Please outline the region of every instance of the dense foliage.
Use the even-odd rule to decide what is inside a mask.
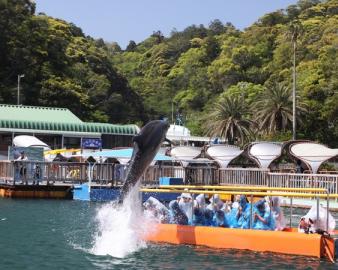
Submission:
[[[35,5],[27,0],[0,0],[0,103],[16,103],[16,75],[24,73],[22,99],[24,104],[68,107],[83,119],[88,121],[131,122],[142,121],[163,116],[171,118],[172,108],[184,116],[185,124],[197,135],[210,134],[229,137],[230,142],[244,142],[246,134],[261,139],[291,139],[292,122],[290,118],[291,108],[293,40],[296,44],[297,100],[298,113],[297,137],[316,140],[334,147],[338,147],[338,59],[337,55],[338,43],[337,29],[338,21],[338,1],[301,0],[295,5],[265,15],[244,31],[237,30],[232,24],[214,20],[206,27],[193,25],[180,32],[174,29],[169,37],[164,37],[160,31],[153,32],[151,36],[138,45],[132,40],[124,51],[115,43],[107,43],[87,37],[73,24],[41,14],[35,15]],[[231,124],[233,131],[224,124],[229,116],[227,111],[242,114]],[[238,109],[230,105],[231,100],[241,105]],[[223,114],[226,119],[219,119]]]
[[[130,88],[125,78],[118,74],[113,66],[109,51],[102,40],[95,40],[84,35],[81,29],[70,23],[49,17],[43,14],[35,15],[35,4],[28,0],[0,0],[0,102],[16,104],[16,97],[17,75],[22,73],[26,76],[22,79],[21,104],[59,107],[66,107],[70,109],[81,118],[88,121],[115,122],[133,122],[146,119],[142,100],[139,95]]]

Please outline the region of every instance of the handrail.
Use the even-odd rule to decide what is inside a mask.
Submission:
[[[240,194],[244,195],[265,196],[276,196],[295,197],[312,198],[310,197],[323,198],[338,198],[338,194],[318,194],[300,193],[278,192],[241,192]],[[143,188],[139,191],[145,192],[149,192],[170,193],[182,193],[182,191],[186,193],[201,194],[209,194],[230,195],[239,195],[238,191],[218,191],[204,190],[188,189],[184,190],[180,189],[170,189],[148,188]]]
[[[326,189],[322,188],[289,188],[277,187],[273,187],[259,186],[261,187],[255,186],[207,186],[187,185],[170,185],[168,186],[160,185],[159,188],[174,189],[183,189],[187,188],[194,189],[204,189],[225,190],[257,190],[278,191],[296,191],[311,192],[326,193],[327,191]]]

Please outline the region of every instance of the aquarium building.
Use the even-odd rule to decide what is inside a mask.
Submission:
[[[139,129],[136,125],[119,125],[104,123],[100,123],[84,122],[75,115],[69,109],[63,108],[58,108],[18,105],[10,105],[0,104],[0,154],[6,154],[8,150],[8,146],[12,145],[13,138],[18,135],[33,135],[47,144],[53,149],[68,148],[80,148],[83,138],[100,138],[102,141],[102,148],[109,148],[131,146],[133,136],[138,133]]]

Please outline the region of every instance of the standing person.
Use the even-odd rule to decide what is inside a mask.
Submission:
[[[21,151],[20,156],[15,160],[17,161],[21,161],[19,165],[20,167],[20,177],[22,181],[22,184],[28,184],[26,176],[27,168],[26,170],[26,165],[24,161],[26,161],[28,160],[27,156],[26,156],[24,151]]]
[[[296,168],[296,173],[303,173],[304,171],[304,169],[303,169],[301,160],[298,159],[297,161]]]

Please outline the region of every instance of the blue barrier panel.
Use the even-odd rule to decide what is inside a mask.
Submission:
[[[91,201],[112,201],[117,200],[120,194],[120,190],[107,187],[108,188],[97,188],[91,189],[90,198]]]
[[[160,177],[159,180],[159,184],[162,185],[183,185],[183,178],[166,177]]]
[[[85,184],[79,185],[74,186],[73,193],[73,199],[75,200],[79,200],[90,201],[90,195],[88,189],[88,185],[86,182]]]

